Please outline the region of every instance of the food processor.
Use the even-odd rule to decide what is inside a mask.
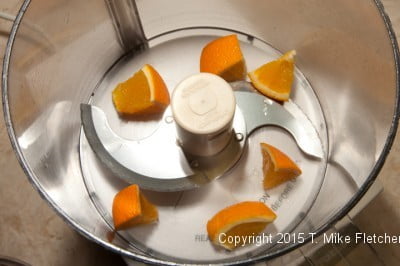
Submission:
[[[337,1],[333,2],[260,0],[200,1],[172,0],[42,1],[38,2],[26,0],[16,18],[6,51],[3,70],[3,102],[5,118],[11,141],[23,169],[34,186],[42,196],[67,223],[89,239],[127,258],[147,263],[166,264],[238,264],[269,260],[297,248],[327,230],[345,215],[362,197],[374,181],[390,149],[397,127],[399,115],[399,56],[397,43],[380,1]],[[179,118],[178,100],[174,99],[174,93],[199,71],[199,59],[202,48],[213,39],[231,34],[237,34],[248,72],[294,48],[297,52],[293,91],[288,102],[278,103],[257,93],[248,81],[231,82],[228,86],[232,89],[232,115],[211,138],[188,129]],[[271,207],[278,217],[263,233],[272,236],[271,240],[228,251],[215,248],[208,239],[205,225],[216,211],[240,201],[260,201]],[[153,65],[164,79],[172,98],[172,103],[162,115],[148,120],[123,120],[115,110],[110,95],[117,84],[127,79],[145,64]],[[115,232],[111,212],[114,194],[133,182],[139,184],[147,198],[159,209],[159,221],[153,224]],[[301,177],[265,191],[260,184],[263,178],[260,142],[270,143],[288,153],[303,168]],[[227,101],[227,95],[209,101]]]

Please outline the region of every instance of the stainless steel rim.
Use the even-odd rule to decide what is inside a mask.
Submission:
[[[38,192],[43,199],[56,211],[63,220],[84,236],[110,250],[122,255],[142,262],[155,264],[174,265],[178,264],[173,262],[160,260],[145,256],[131,253],[115,246],[103,240],[88,232],[77,223],[63,211],[60,207],[56,205],[40,185],[37,181],[34,174],[27,164],[16,138],[9,108],[8,95],[8,79],[10,60],[12,49],[19,26],[31,0],[25,0],[13,24],[7,44],[3,62],[2,83],[2,98],[5,123],[10,140],[19,162],[28,179]],[[391,42],[396,72],[396,96],[394,109],[394,113],[391,126],[389,130],[387,138],[381,153],[376,163],[368,177],[359,190],[345,206],[323,226],[316,230],[316,237],[327,230],[350,211],[363,196],[376,179],[390,151],[397,131],[400,114],[400,54],[398,45],[395,34],[393,30],[391,22],[384,9],[383,5],[380,0],[373,0],[385,24]],[[250,259],[233,262],[232,265],[247,264],[278,257],[299,247],[310,241],[312,237],[308,237],[304,243],[295,243],[278,251]]]

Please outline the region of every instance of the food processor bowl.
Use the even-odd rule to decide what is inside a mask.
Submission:
[[[362,197],[376,178],[390,150],[398,126],[400,93],[399,51],[390,23],[379,0],[330,1],[248,0],[195,1],[179,0],[34,1],[25,0],[13,26],[5,54],[2,79],[4,116],[11,141],[21,165],[32,184],[61,217],[77,231],[93,241],[123,256],[147,263],[176,264],[220,263],[237,264],[272,259],[298,247],[325,231],[345,215]],[[87,102],[105,111],[111,128],[122,137],[136,139],[152,136],[161,121],[122,123],[113,109],[110,93],[117,83],[129,77],[146,63],[153,64],[164,78],[170,92],[181,80],[197,72],[201,48],[212,39],[229,34],[238,34],[249,71],[293,48],[297,52],[294,90],[290,101],[283,106],[299,121],[312,124],[319,137],[318,142],[324,154],[321,158],[313,158],[300,150],[291,136],[280,128],[262,127],[249,136],[247,148],[237,164],[222,177],[189,191],[163,192],[143,191],[160,208],[159,224],[117,233],[113,231],[111,212],[112,199],[116,192],[129,184],[117,177],[98,160],[89,145],[81,126],[80,105]],[[279,218],[265,232],[274,236],[274,241],[239,249],[233,252],[224,252],[213,247],[207,238],[205,225],[211,213],[231,203],[248,199],[264,202],[276,212]],[[259,142],[268,141],[286,148],[303,167],[303,176],[269,192],[257,187],[257,181],[262,176]],[[288,236],[280,241],[276,236]]]

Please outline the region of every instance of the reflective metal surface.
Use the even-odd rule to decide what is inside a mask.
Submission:
[[[175,124],[166,122],[163,118],[156,132],[144,139],[135,141],[126,140],[120,137],[112,131],[106,119],[104,112],[98,108],[85,104],[81,104],[81,110],[82,124],[87,138],[96,153],[100,153],[100,149],[94,141],[99,141],[107,152],[122,166],[133,171],[133,175],[139,175],[142,179],[144,175],[149,178],[164,179],[173,179],[185,177],[194,174],[190,167],[181,148],[176,141]],[[166,111],[164,118],[171,116],[170,111]],[[155,162],[157,162],[157,167],[153,167]]]
[[[294,138],[302,151],[309,155],[319,158],[322,158],[323,154],[321,140],[312,124],[308,120],[304,120],[301,122],[288,112],[283,106],[272,100],[262,96],[252,93],[252,94],[239,91],[235,93],[238,105],[243,111],[246,123],[248,135],[249,134],[260,127],[269,125],[281,127],[289,132]],[[244,81],[240,82],[236,82],[235,87],[237,89],[247,88],[247,90],[251,90],[250,83]]]
[[[147,41],[145,37],[143,32],[139,14],[137,10],[136,1],[130,0],[104,0],[107,4],[115,28],[115,32],[122,47],[128,52],[132,50],[139,51],[148,47]]]
[[[232,136],[226,148],[221,152],[213,156],[205,157],[194,156],[189,154],[185,155],[176,139],[176,131],[173,120],[169,120],[171,113],[170,108],[166,112],[156,132],[144,140],[132,141],[124,139],[114,133],[108,124],[105,114],[99,108],[88,105],[82,103],[81,108],[82,123],[86,138],[101,162],[109,168],[114,175],[131,183],[139,184],[143,188],[158,191],[176,191],[192,189],[209,182],[227,172],[239,159],[244,149],[246,138],[246,131],[245,122],[241,111],[237,109],[233,124],[234,131],[242,136],[241,140],[236,140],[236,135]]]

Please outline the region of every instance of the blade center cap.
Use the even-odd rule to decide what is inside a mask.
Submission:
[[[229,142],[232,131],[232,122],[235,114],[236,102],[234,94],[230,85],[223,79],[216,75],[208,73],[200,73],[188,77],[179,83],[174,90],[171,99],[171,107],[174,119],[176,123],[179,142],[182,144],[183,149],[191,154],[203,156],[209,156],[220,152]]]
[[[216,108],[217,106],[217,100],[215,95],[212,91],[212,90],[208,88],[208,83],[205,87],[199,88],[199,90],[191,95],[190,94],[189,101],[189,105],[192,111],[197,114],[201,116],[206,114],[210,112]]]

